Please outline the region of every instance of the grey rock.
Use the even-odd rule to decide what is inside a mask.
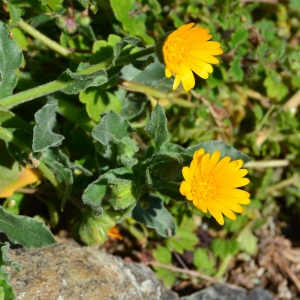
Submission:
[[[276,300],[271,293],[265,290],[260,289],[256,289],[249,292],[245,289],[239,287],[233,288],[227,285],[215,284],[204,289],[191,295],[180,298],[180,300]]]
[[[179,299],[178,295],[165,287],[162,284],[155,276],[154,272],[146,266],[140,264],[124,262],[121,258],[111,255],[89,247],[78,247],[62,244],[42,249],[23,249],[12,250],[10,254],[11,258],[22,264],[22,271],[19,273],[11,268],[7,268],[10,274],[11,282],[16,292],[18,299],[23,300],[103,300],[139,300],[143,299],[152,300],[175,300]]]

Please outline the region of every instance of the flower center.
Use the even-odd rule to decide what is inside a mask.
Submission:
[[[167,38],[167,39],[163,47],[163,51],[165,59],[167,59],[168,63],[170,63],[176,65],[180,65],[182,62],[187,60],[190,50],[185,40],[179,37],[174,37],[176,38]]]
[[[202,174],[198,176],[193,178],[191,184],[191,190],[192,194],[196,199],[200,199],[204,201],[209,201],[213,199],[216,193],[216,187],[213,181],[213,178],[210,176],[202,175]]]

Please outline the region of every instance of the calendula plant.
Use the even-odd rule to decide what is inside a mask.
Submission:
[[[20,2],[15,0],[2,2],[0,29],[0,137],[1,141],[0,174],[0,196],[3,200],[0,210],[0,231],[7,236],[1,240],[1,256],[0,291],[6,300],[15,298],[4,264],[21,270],[21,266],[9,259],[8,251],[10,243],[22,245],[29,248],[49,246],[56,242],[50,229],[61,228],[67,224],[76,240],[85,245],[100,245],[110,236],[121,237],[115,225],[120,224],[138,239],[148,237],[162,241],[160,246],[153,250],[153,255],[160,264],[172,264],[172,252],[182,254],[186,251],[193,251],[195,269],[221,279],[234,255],[241,251],[253,255],[257,249],[257,240],[253,231],[267,222],[271,209],[258,213],[264,201],[274,203],[274,195],[269,193],[267,186],[292,170],[287,170],[275,176],[255,168],[255,161],[244,167],[251,157],[271,159],[280,155],[283,147],[287,147],[286,155],[296,160],[297,131],[298,121],[286,110],[279,115],[282,109],[279,103],[300,87],[296,79],[299,74],[299,62],[296,57],[298,47],[291,42],[279,48],[279,40],[291,38],[296,24],[290,23],[290,31],[271,32],[265,29],[276,22],[262,18],[253,21],[252,13],[260,4],[239,5],[230,1],[180,1],[175,5],[162,1],[79,1],[66,3],[58,0]],[[216,231],[215,238],[207,248],[197,247],[196,224],[207,224]],[[171,285],[176,279],[175,272],[155,266],[158,276]],[[292,0],[288,7],[279,6],[278,19],[288,22],[283,11],[292,11],[296,17],[300,9]],[[284,134],[288,127],[293,129],[289,137]],[[135,224],[141,224],[144,233],[138,231]],[[219,224],[223,225],[223,235],[219,235]],[[258,166],[265,168],[264,162]]]

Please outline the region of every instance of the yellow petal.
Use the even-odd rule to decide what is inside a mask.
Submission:
[[[188,182],[192,181],[191,180],[191,176],[192,178],[190,168],[185,166],[184,168],[183,166],[182,172],[184,179]]]
[[[191,89],[195,86],[195,81],[194,76],[191,70],[186,63],[182,63],[179,67],[179,72],[183,86],[185,90],[185,91],[189,91]]]
[[[187,190],[186,197],[189,201],[193,200],[193,196],[191,192],[191,190]]]
[[[196,169],[197,169],[198,165],[198,158],[194,159],[193,159],[190,165],[190,171],[191,177],[194,177]]]
[[[248,172],[248,170],[244,169],[240,169],[242,170],[239,170],[229,173],[224,176],[225,175],[222,175],[222,172],[220,172],[214,176],[215,182],[216,183],[217,183],[234,179],[236,179],[244,177]],[[219,176],[220,173],[222,176]]]
[[[236,170],[237,170],[241,168],[244,163],[244,161],[240,159],[235,161],[236,163],[235,171]]]
[[[205,49],[197,50],[193,47],[191,48],[193,51],[197,51],[199,53],[198,55],[201,59],[202,55],[219,55],[223,53],[223,50],[221,48],[213,49]]]
[[[197,57],[190,55],[189,56],[187,59],[187,63],[189,62],[193,67],[190,66],[191,69],[195,72],[197,72],[192,69],[195,68],[199,68],[206,72],[211,73],[213,72],[213,67],[209,64],[205,62],[200,58],[202,57]]]
[[[207,211],[207,209],[205,201],[204,201],[200,199],[194,199],[193,202],[194,205],[204,213],[208,212]]]
[[[190,24],[185,24],[181,26],[176,30],[169,35],[169,38],[173,38],[177,37],[187,31],[195,25],[195,23],[188,23]]]
[[[202,42],[194,43],[191,48],[197,50],[206,50],[217,49],[221,47],[221,44],[218,42],[212,41],[208,41],[206,42]]]
[[[207,166],[209,162],[210,156],[210,154],[208,153],[206,154],[202,157],[200,166],[201,170],[200,168],[202,174],[204,174]]]
[[[176,90],[180,83],[181,79],[180,75],[176,74],[175,79],[173,85],[173,90]]]
[[[222,182],[217,184],[218,187],[221,188],[234,188],[241,187],[246,185],[251,181],[247,178],[238,178],[240,179],[235,179],[227,181]]]
[[[207,208],[210,213],[217,221],[220,225],[224,225],[224,219],[220,210],[210,201],[208,201],[207,204]]]
[[[198,57],[205,62],[212,64],[218,64],[219,62],[219,60],[215,57],[211,55],[207,54],[202,54],[201,50],[191,50],[190,53],[191,56]]]
[[[238,189],[226,188],[220,188],[219,186],[218,191],[218,193],[222,195],[232,197],[230,198],[235,198],[239,199],[248,198],[250,197],[250,194],[246,191]]]
[[[204,79],[207,79],[209,75],[208,76],[208,72],[204,70],[194,63],[189,60],[187,60],[187,64],[191,69],[194,72],[200,77]]]
[[[205,153],[204,148],[202,148],[194,152],[193,159],[195,159],[197,157],[201,156]]]
[[[218,162],[217,164],[212,170],[210,174],[212,176],[218,173],[219,172],[230,163],[231,158],[228,156],[225,157]]]
[[[185,181],[184,180],[181,184],[180,189],[180,193],[184,196],[186,196],[187,192],[191,190],[191,188],[190,184]]]
[[[172,73],[169,68],[166,68],[165,71],[165,75],[168,79],[169,78],[172,76]]]
[[[209,29],[200,27],[199,28],[198,26],[191,29],[183,35],[182,36],[186,41],[188,43],[194,43],[205,42],[212,38],[212,35],[209,34]]]
[[[221,203],[220,202],[216,202],[215,204],[216,206],[221,212],[222,213],[227,217],[232,220],[236,220],[236,216],[229,208],[225,206]]]
[[[237,203],[232,201],[228,201],[224,199],[220,198],[219,198],[215,201],[217,201],[223,205],[227,207],[231,210],[237,213],[242,213],[244,210],[242,206],[241,206]]]
[[[219,151],[215,151],[212,155],[206,168],[205,173],[205,174],[209,175],[211,171],[216,165],[218,162],[220,158],[221,152]]]

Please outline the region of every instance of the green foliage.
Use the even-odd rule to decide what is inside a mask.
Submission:
[[[122,22],[124,30],[128,31],[131,36],[138,36],[142,38],[146,43],[151,44],[155,41],[150,36],[146,32],[146,28],[145,24],[143,20],[147,16],[141,11],[140,11],[135,7],[137,3],[133,0],[126,1],[110,0],[111,6],[117,19]],[[137,10],[135,14],[130,13],[136,8]]]
[[[239,249],[239,244],[237,241],[233,240],[214,239],[211,246],[213,252],[215,256],[220,258],[223,259],[227,257],[225,256],[232,255],[232,256],[238,253]]]
[[[75,223],[74,228],[74,234],[75,238],[79,240],[79,241],[88,245],[95,246],[101,244],[105,242],[108,236],[108,230],[115,225],[114,221],[107,215],[95,216],[90,209],[86,209],[82,214],[81,218]]]
[[[10,213],[1,207],[0,208],[0,232],[5,233],[11,242],[16,244],[20,244],[28,248],[35,248],[48,246],[53,244],[56,242],[52,234],[46,226],[40,222],[35,220],[35,219],[23,216],[16,216]]]
[[[143,223],[149,228],[154,228],[158,234],[164,237],[170,237],[176,233],[176,226],[172,216],[165,207],[161,198],[150,194],[151,195],[146,195],[142,197],[141,201],[136,205],[132,212],[132,218],[141,223]]]
[[[35,124],[33,132],[33,141],[32,148],[34,152],[44,151],[50,147],[55,147],[59,146],[64,138],[63,136],[52,131],[56,125],[56,112],[58,104],[57,100],[53,100],[47,101],[49,102],[38,111],[36,112],[35,117]]]
[[[86,109],[88,114],[90,118],[97,122],[99,122],[101,118],[100,116],[108,111],[113,110],[120,113],[121,109],[121,103],[119,99],[113,94],[99,89],[100,88],[89,88],[89,89],[81,91],[79,95],[79,98],[81,102],[86,104]]]
[[[294,231],[292,216],[299,214],[299,150],[300,146],[299,81],[300,70],[299,45],[300,8],[297,0],[275,3],[206,0],[198,1],[117,0],[89,2],[85,0],[74,1],[74,10],[68,1],[56,0],[27,1],[19,0],[4,1],[0,23],[0,132],[0,195],[3,199],[1,206],[0,227],[11,243],[19,243],[27,247],[42,247],[55,242],[48,228],[33,218],[42,219],[51,228],[70,230],[79,243],[98,246],[106,241],[109,229],[117,223],[138,222],[143,230],[143,244],[160,264],[179,266],[176,257],[187,258],[189,267],[207,275],[222,277],[230,258],[242,251],[253,257],[258,251],[259,229],[267,223],[275,226],[284,221],[290,233]],[[199,210],[179,192],[183,180],[182,167],[190,165],[194,152],[201,148],[211,154],[217,150],[221,151],[221,157],[230,156],[232,160],[242,159],[249,170],[250,183],[245,189],[251,194],[251,203],[235,221],[226,218],[224,228],[216,225],[215,220]],[[188,94],[180,87],[174,91],[172,87],[174,78],[165,78],[165,67],[157,58],[152,47],[158,38],[190,21],[209,29],[213,40],[220,42],[224,52],[207,80],[196,77],[195,90]],[[8,259],[8,246],[2,240],[0,266],[0,299],[14,299],[8,277],[3,266],[19,266]],[[169,286],[187,276],[161,267],[154,267],[158,275]],[[25,178],[35,175],[35,180],[21,181]],[[210,237],[208,242],[202,241],[203,234]]]
[[[4,278],[0,277],[0,299],[7,300],[13,300],[17,299],[15,294],[13,288],[9,282],[9,281]]]
[[[167,121],[163,108],[157,103],[151,115],[150,122],[146,125],[145,129],[155,141],[155,144],[158,149],[167,142],[169,138],[168,134],[167,125],[166,127]]]
[[[194,252],[194,264],[199,271],[208,275],[212,275],[215,271],[215,265],[216,263],[214,258],[209,256],[209,253],[207,249],[197,248]]]
[[[172,256],[170,251],[165,247],[161,246],[157,246],[157,247],[153,252],[153,257],[160,263],[166,265],[170,265]],[[175,273],[169,270],[155,266],[154,267],[157,277],[163,281],[165,285],[170,286],[175,282],[176,278]]]
[[[1,60],[0,69],[0,99],[1,99],[12,94],[12,92],[15,87],[17,83],[18,78],[15,71],[21,66],[23,56],[21,51],[17,45],[9,36],[9,31],[8,26],[1,22],[0,23],[0,34],[1,38],[0,43],[0,62]],[[13,6],[9,7],[12,9]]]

